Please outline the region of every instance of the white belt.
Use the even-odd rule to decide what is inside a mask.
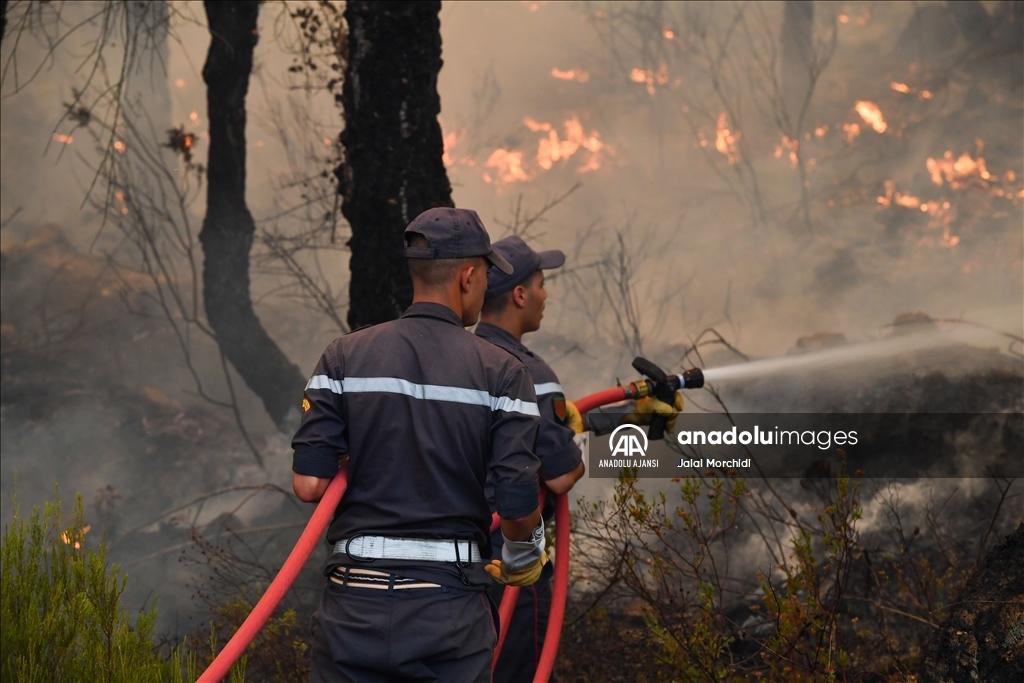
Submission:
[[[465,540],[436,540],[386,537],[380,536],[359,536],[339,541],[334,546],[334,553],[346,554],[355,559],[388,559],[445,562],[480,563],[482,559],[478,545],[475,541]]]

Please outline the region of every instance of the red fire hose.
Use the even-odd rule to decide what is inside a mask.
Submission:
[[[228,674],[231,667],[242,655],[272,614],[291,586],[325,532],[347,486],[347,467],[343,467],[329,484],[310,520],[284,565],[246,620],[211,664],[200,676],[197,683],[217,683]]]
[[[567,597],[569,561],[569,519],[568,498],[564,494],[555,496],[556,541],[555,545],[556,557],[555,575],[551,608],[542,651],[535,674],[534,683],[547,683],[552,672],[560,639]],[[519,593],[520,587],[507,586],[503,593],[499,613],[500,625],[498,642],[495,649],[492,665],[492,673],[499,658]],[[625,400],[628,396],[626,387],[617,387],[589,395],[574,402],[581,415],[601,406]],[[495,513],[492,523],[492,532],[498,528],[500,520]]]
[[[212,663],[200,676],[197,683],[217,683],[227,675],[231,667],[242,655],[272,614],[291,586],[325,532],[347,486],[347,468],[342,468],[328,486],[304,531],[278,574],[245,621]],[[558,561],[555,571],[552,605],[542,653],[534,679],[535,683],[547,683],[552,670],[563,623],[568,584],[569,536],[569,516],[568,499],[564,494],[555,497],[556,543],[555,548]],[[579,412],[585,413],[599,406],[627,399],[627,388],[618,387],[590,395],[576,402]],[[509,621],[519,590],[505,590],[501,608],[506,609],[507,602]],[[502,637],[509,622],[502,614]],[[504,638],[495,649],[496,661]]]

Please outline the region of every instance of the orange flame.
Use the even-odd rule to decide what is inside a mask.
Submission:
[[[507,184],[515,182],[530,180],[531,176],[527,174],[523,166],[523,152],[499,148],[492,153],[486,163],[486,167],[495,169],[497,176],[496,180],[498,184]],[[484,173],[484,180],[489,183],[496,182],[489,173]]]
[[[576,172],[583,173],[600,169],[602,162],[602,152],[611,153],[596,131],[586,132],[577,115],[563,121],[564,136],[560,136],[557,126],[525,116],[523,123],[530,131],[543,134],[539,140],[535,162],[540,171],[528,165],[524,152],[497,148],[486,161],[486,167],[495,170],[482,175],[485,182],[499,185],[532,180],[538,172],[552,169],[557,161],[568,159],[581,151],[589,152],[584,162],[576,168]],[[472,160],[466,160],[466,165],[473,165]],[[445,140],[453,139],[446,135]]]
[[[929,212],[929,205],[934,203],[936,210],[939,205],[935,202],[922,203],[921,199],[915,196],[901,193],[895,190],[895,183],[891,180],[884,181],[885,195],[877,198],[877,203],[884,207],[888,207],[894,204],[907,208],[914,209],[919,208],[924,212]]]
[[[564,71],[556,67],[551,70],[552,77],[561,80],[574,80],[583,83],[589,81],[589,74],[583,70],[571,69]]]
[[[884,133],[888,126],[884,119],[881,111],[877,104],[869,101],[862,101],[860,100],[855,103],[855,109],[862,119],[874,129],[879,134]]]
[[[443,150],[442,161],[446,167],[452,166],[455,162],[451,155],[451,151],[456,147],[464,135],[465,131],[449,131],[443,133]],[[328,139],[325,137],[325,145],[330,144]]]
[[[69,135],[59,134],[55,133],[52,137],[53,140],[66,145],[69,145],[73,143],[73,137]]]
[[[896,191],[894,180],[884,180],[885,194],[877,198],[877,203],[882,207],[886,208],[895,205],[910,209],[918,209],[923,213],[928,215],[930,219],[926,227],[927,230],[942,230],[941,238],[934,235],[924,235],[916,243],[918,247],[932,247],[939,246],[951,249],[960,243],[960,237],[950,233],[953,216],[951,209],[951,204],[948,200],[940,202],[935,200],[923,201],[918,197]]]
[[[536,130],[547,130],[548,136],[538,142],[537,162],[540,167],[546,170],[552,168],[555,161],[573,156],[581,147],[592,154],[586,165],[577,170],[582,173],[600,168],[600,161],[596,154],[603,149],[604,145],[596,131],[592,131],[589,136],[585,135],[583,127],[577,116],[564,122],[566,139],[561,141],[557,132],[548,124],[533,123],[537,126]]]
[[[788,157],[792,167],[796,168],[798,164],[798,157],[797,152],[799,148],[799,140],[790,139],[787,135],[783,135],[780,145],[776,146],[774,154],[775,158],[781,158],[785,150],[789,150]]]
[[[60,533],[60,540],[67,545],[71,545],[76,549],[81,549],[83,543],[73,540],[74,536],[70,531]],[[82,538],[90,531],[91,525],[86,524],[80,531]]]
[[[859,124],[854,123],[843,124],[843,130],[846,135],[847,143],[852,144],[853,139],[860,135],[861,131]]]
[[[902,93],[906,94],[910,92],[910,87],[906,84],[894,81],[890,85],[893,90]]]
[[[737,130],[734,134],[728,127],[728,120],[726,115],[723,111],[720,115],[717,122],[715,147],[718,152],[726,156],[730,165],[735,164],[738,158],[739,154],[736,144],[739,140],[741,136],[741,132]]]
[[[524,124],[533,132],[538,132],[542,131],[546,132],[552,130],[552,127],[550,123],[543,122],[539,122],[529,117],[524,117]]]
[[[729,121],[724,112],[718,115],[718,124],[715,128],[715,147],[717,151],[728,159],[730,164],[735,164],[739,154],[736,145],[741,135],[740,131],[732,132],[729,128]]]
[[[941,159],[936,159],[929,157],[926,161],[926,167],[930,174],[932,182],[942,186],[944,178],[954,189],[958,189],[964,185],[960,181],[975,175],[983,180],[998,180],[987,171],[984,158],[979,156],[977,160],[972,159],[966,152],[954,161],[952,151],[946,151]]]
[[[664,85],[669,82],[668,69],[667,64],[662,64],[656,72],[651,69],[647,69],[633,68],[630,73],[630,80],[639,84],[645,84],[648,94],[653,96],[656,91],[655,84],[660,85]],[[682,81],[678,79],[677,86]]]

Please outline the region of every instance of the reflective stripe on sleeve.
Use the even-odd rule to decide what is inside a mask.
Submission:
[[[547,382],[549,383],[535,384],[535,392],[538,397],[544,395],[554,393],[564,393],[562,386],[556,382]]]
[[[316,389],[326,389],[336,394],[343,394],[342,382],[331,378],[325,375],[314,375],[307,383],[305,390]]]
[[[515,412],[538,417],[540,416],[538,405],[532,402],[525,402],[519,399],[512,399],[508,397],[496,397],[490,396],[490,403],[491,410],[501,410],[507,412]]]
[[[346,377],[342,382],[345,393],[365,393],[374,392],[395,393],[422,400],[444,401],[489,407],[492,411],[497,410],[520,413],[533,416],[540,416],[537,404],[507,397],[495,397],[484,391],[440,385],[417,384],[403,379],[391,377],[376,377],[362,378]]]

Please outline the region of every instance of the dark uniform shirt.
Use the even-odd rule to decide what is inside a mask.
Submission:
[[[540,416],[533,385],[525,366],[514,357],[466,331],[454,311],[437,303],[416,303],[400,319],[360,330],[336,339],[323,353],[304,393],[302,423],[293,440],[293,472],[324,478],[335,476],[344,455],[349,455],[348,486],[326,535],[330,543],[360,535],[437,539],[474,539],[485,558],[489,556],[490,509],[485,491],[485,481],[494,481],[497,512],[505,519],[523,518],[537,508],[539,462],[534,450]],[[376,569],[392,569],[412,578],[459,586],[461,578],[453,564],[377,559],[371,566]],[[335,554],[328,559],[327,570],[340,565],[359,565],[345,555]],[[491,582],[479,564],[470,575],[475,584]]]
[[[536,453],[540,459],[540,475],[542,480],[550,480],[573,471],[582,463],[582,454],[574,439],[575,433],[567,424],[564,392],[555,373],[541,357],[535,354],[508,332],[496,326],[481,322],[476,329],[477,335],[512,354],[526,366],[532,379],[540,410],[541,418]]]

